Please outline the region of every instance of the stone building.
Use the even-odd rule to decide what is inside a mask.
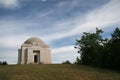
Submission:
[[[18,64],[50,64],[51,62],[51,50],[50,50],[48,45],[47,45],[40,39],[36,37],[31,37],[33,38],[30,38],[24,42],[21,46],[21,49],[18,49]]]

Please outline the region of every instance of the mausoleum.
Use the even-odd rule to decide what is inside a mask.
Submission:
[[[51,64],[51,51],[48,45],[47,45],[40,39],[36,37],[31,37],[33,38],[30,38],[24,42],[21,46],[21,49],[18,49],[18,64]]]

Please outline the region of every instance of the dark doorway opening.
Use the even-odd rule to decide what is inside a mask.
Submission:
[[[38,62],[38,55],[34,55],[34,61],[35,63]]]

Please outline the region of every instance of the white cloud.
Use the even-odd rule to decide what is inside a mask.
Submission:
[[[119,9],[120,5],[120,1],[118,0],[111,0],[110,2],[99,8],[96,8],[96,9],[89,12],[87,12],[89,13],[83,16],[85,17],[81,17],[81,15],[76,17],[77,18],[73,20],[71,19],[65,23],[67,23],[67,27],[68,29],[70,25],[68,25],[72,23],[71,22],[75,24],[77,24],[72,29],[68,31],[68,30],[60,32],[54,34],[54,33],[50,35],[49,35],[45,38],[52,40],[59,39],[67,37],[72,36],[83,33],[84,32],[93,31],[96,27],[101,28],[105,28],[111,25],[112,23],[112,25],[117,24],[119,24],[120,20],[120,11]],[[65,22],[62,22],[56,25],[56,26],[62,23],[62,24]],[[82,18],[84,21],[85,19],[85,21],[81,23]],[[66,27],[66,25],[62,25],[62,27]]]
[[[52,53],[59,53],[71,51],[75,50],[74,47],[74,45],[69,45],[71,46],[66,46],[58,48],[52,49]]]
[[[44,41],[45,41],[43,37],[41,35],[41,37],[36,35],[22,34],[13,34],[15,35],[2,36],[1,35],[0,45],[2,45],[2,47],[10,48],[15,49],[16,49],[20,48],[21,44],[23,44],[28,38],[33,37],[39,37]],[[47,42],[47,41],[46,40],[46,42]]]
[[[52,55],[51,53],[52,57],[52,63],[62,63],[64,61],[68,60],[73,63],[74,62],[75,62],[77,56],[79,56],[79,54],[77,54],[77,51],[74,47],[74,45],[69,45],[71,46],[66,46],[58,48],[52,49]]]
[[[78,1],[76,0],[69,0],[65,1],[62,1],[58,4],[56,6],[59,12],[59,10],[62,11],[61,10],[65,12],[67,12],[71,10],[76,6],[78,5]],[[60,13],[61,13],[62,12],[60,12]]]
[[[39,36],[44,40],[48,42],[50,42],[57,39],[61,39],[66,37],[73,36],[79,34],[79,36],[82,32],[91,31],[95,30],[96,27],[103,28],[104,28],[112,24],[115,24],[120,22],[120,12],[119,7],[120,3],[119,0],[110,0],[112,1],[108,3],[101,7],[91,11],[87,14],[81,17],[81,14],[79,17],[77,14],[77,16],[66,21],[65,20],[61,21],[56,21],[53,26],[49,29],[49,27],[43,30],[43,28],[39,28],[39,33],[35,32],[37,33],[36,36]],[[35,25],[36,26],[43,26],[42,23],[36,22],[33,20],[27,20],[25,18],[21,20],[13,20],[13,21],[8,19],[6,20],[1,20],[0,23],[1,27],[0,28],[2,31],[0,31],[1,34],[14,33],[14,31],[17,31],[24,30],[32,26],[33,29]],[[10,45],[15,47],[18,46],[18,43],[22,43],[23,40],[20,40],[26,37],[27,37],[26,39],[31,36],[34,36],[33,31],[32,33],[26,32],[27,33],[22,32],[22,34],[16,34],[16,37],[15,34],[12,36],[3,36],[5,37],[1,39],[0,44],[4,45],[2,44],[5,42],[6,42],[6,46],[10,46]],[[45,15],[46,17],[48,16],[54,12],[54,10],[52,11],[50,11],[50,13]],[[44,35],[42,35],[41,32],[44,32]],[[40,34],[43,36],[38,35]],[[42,22],[45,23],[47,22]],[[38,15],[40,15],[39,13]],[[14,43],[15,42],[17,43]]]
[[[9,8],[18,7],[18,0],[0,0],[0,6],[1,4],[0,8],[1,7]]]
[[[17,52],[17,48],[16,50],[12,50],[8,51],[10,50],[7,51],[7,50],[3,52],[0,53],[0,57],[1,55],[0,60],[1,61],[7,61],[9,65],[10,64],[16,64],[17,62],[18,53]]]
[[[120,15],[119,16],[120,12],[119,8],[120,2],[119,0],[110,0],[112,1],[99,8],[97,8],[94,10],[93,10],[86,14],[81,17],[81,15],[71,18],[66,21],[65,20],[61,21],[56,21],[53,26],[52,24],[52,26],[50,30],[49,28],[44,29],[44,33],[46,30],[47,34],[46,32],[43,36],[45,40],[49,40],[50,41],[58,39],[60,39],[71,36],[77,35],[82,33],[83,32],[89,31],[93,31],[96,27],[103,28],[112,24],[115,24],[120,22],[120,17],[119,19]],[[20,27],[20,31],[22,29],[27,29],[26,27],[36,26],[40,25],[38,26],[45,26],[41,24],[43,24],[47,22],[38,23],[40,22],[35,22],[38,18],[36,17],[37,19],[33,18],[31,21],[28,17],[27,21],[24,17],[22,20],[23,21],[17,20],[12,21],[14,22],[8,21],[2,24],[3,28],[6,27],[8,27],[5,29],[7,33],[7,29],[9,31],[11,30],[9,29],[14,29],[18,28],[18,31]],[[43,14],[44,17],[49,17],[50,15],[50,14],[54,13],[55,10],[51,11],[52,10],[46,12],[46,14]],[[39,32],[43,32],[43,29],[39,31]],[[39,12],[38,11],[38,15],[41,15]],[[12,1],[16,1],[17,0],[15,0]],[[12,28],[7,28],[10,27]],[[13,30],[12,30],[11,31],[15,31]],[[9,1],[11,2],[11,1],[13,0]],[[61,5],[63,5],[62,3]]]
[[[43,1],[48,1],[46,0],[40,0]]]
[[[24,36],[21,36],[21,37],[20,36],[17,37],[17,36],[7,36],[7,37],[2,37],[2,39],[0,40],[0,45],[2,45],[2,47],[5,47],[8,48],[9,46],[10,48],[18,48],[23,43],[22,41],[24,40],[23,38],[24,38]],[[20,37],[20,38],[19,37]],[[22,42],[22,43],[21,42]]]

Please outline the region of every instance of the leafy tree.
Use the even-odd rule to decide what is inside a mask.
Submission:
[[[99,34],[103,33],[104,32],[100,29],[96,28],[96,32],[94,33],[88,33],[84,32],[82,37],[80,38],[82,39],[76,40],[77,42],[77,46],[79,46],[80,47],[79,52],[81,54],[81,58],[82,64],[93,65],[100,65],[97,63],[100,63],[100,60],[101,56],[100,58],[101,52],[101,51],[103,48],[103,44],[104,44],[106,40],[101,38],[103,37]]]
[[[118,28],[117,27],[111,35],[112,37],[110,40],[109,44],[110,48],[111,60],[111,67],[114,68],[119,68],[120,70],[120,62],[119,64],[120,58],[120,29]]]
[[[73,64],[81,64],[81,60],[78,56],[76,59],[76,62]]]
[[[96,32],[94,33],[88,33],[84,32],[81,38],[81,39],[78,40],[77,38],[76,42],[76,46],[78,47],[74,47],[78,49],[78,53],[82,54],[81,55],[80,58],[81,56],[81,62],[82,64],[95,66],[109,68],[116,69],[120,69],[120,62],[119,64],[120,58],[120,29],[118,28],[117,27],[111,35],[111,39],[107,40],[109,39],[103,39],[101,35],[101,33],[102,33],[104,32],[100,29],[97,29],[96,27]],[[80,60],[78,57],[76,62],[78,62]]]

